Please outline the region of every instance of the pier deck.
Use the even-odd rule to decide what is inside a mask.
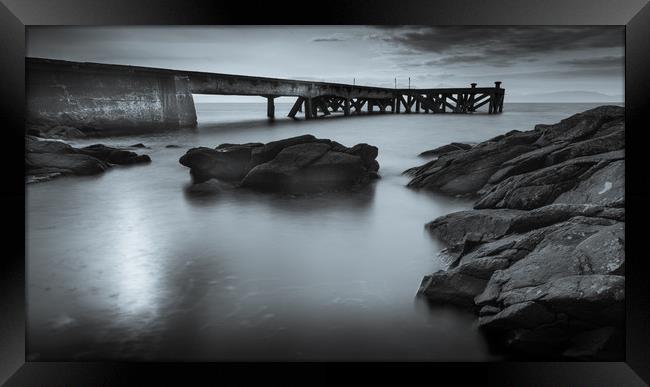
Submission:
[[[28,119],[63,121],[57,123],[66,125],[109,126],[119,121],[119,125],[154,126],[196,126],[196,115],[192,94],[247,95],[267,98],[267,116],[271,119],[275,118],[275,97],[296,97],[295,102],[287,115],[297,120],[299,111],[306,120],[338,113],[349,115],[368,113],[474,113],[487,104],[487,114],[502,113],[505,91],[498,80],[493,87],[477,87],[476,82],[465,88],[439,88],[435,89],[387,88],[334,83],[260,77],[122,65],[67,61],[38,58],[26,58]]]

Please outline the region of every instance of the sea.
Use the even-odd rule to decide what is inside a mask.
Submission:
[[[101,143],[117,147],[142,143],[147,147],[136,151],[150,155],[151,164],[112,168],[101,176],[63,177],[26,186],[27,359],[33,361],[83,361],[106,360],[145,361],[494,361],[502,357],[490,349],[472,313],[449,307],[433,307],[415,295],[424,275],[448,268],[442,245],[425,230],[424,224],[448,213],[473,208],[470,200],[410,189],[404,170],[427,162],[417,154],[453,142],[477,143],[512,130],[529,130],[539,123],[550,124],[603,103],[540,104],[506,103],[502,114],[378,114],[343,117],[339,115],[308,121],[285,118],[292,104],[276,103],[276,120],[266,120],[266,103],[261,98],[259,103],[197,103],[198,128],[157,133],[71,140],[73,147]],[[267,142],[305,134],[335,140],[349,147],[363,142],[379,147],[380,179],[360,191],[296,196],[227,189],[206,193],[192,192],[189,170],[177,161],[190,147],[215,147],[222,143]]]

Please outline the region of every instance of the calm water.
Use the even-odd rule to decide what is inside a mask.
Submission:
[[[474,317],[454,310],[430,309],[413,299],[423,275],[447,267],[436,254],[442,247],[425,233],[423,224],[441,215],[471,207],[471,202],[406,189],[407,178],[400,175],[404,169],[423,163],[416,154],[453,141],[478,142],[513,129],[529,130],[537,123],[551,123],[599,104],[509,104],[501,115],[380,115],[310,121],[279,119],[271,125],[264,119],[266,104],[198,104],[199,130],[72,142],[80,146],[99,142],[111,145],[145,144],[153,162],[146,166],[117,167],[100,176],[61,178],[27,186],[28,356],[34,360],[387,360],[481,361],[493,359],[475,326]],[[229,190],[206,197],[188,193],[189,171],[177,161],[191,147],[228,143],[265,142],[308,133],[349,145],[365,142],[378,146],[381,179],[361,192],[295,197]],[[291,104],[276,104],[277,116],[285,116]],[[168,144],[180,145],[180,149],[164,148]]]

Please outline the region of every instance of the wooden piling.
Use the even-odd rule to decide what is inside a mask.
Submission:
[[[267,99],[267,117],[272,120],[275,118],[275,113],[274,96],[268,96]]]
[[[304,99],[304,108],[305,120],[309,120],[313,118],[313,114],[312,99],[311,97],[308,97]]]
[[[288,117],[296,119],[295,118],[296,114],[300,111],[302,110],[302,106],[304,102],[305,98],[303,97],[298,97],[296,101],[292,107],[288,115]]]

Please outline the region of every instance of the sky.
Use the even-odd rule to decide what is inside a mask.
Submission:
[[[512,26],[496,27],[486,26],[263,26],[73,27],[47,27],[27,27],[27,56],[68,60],[133,65],[199,71],[358,84],[387,87],[408,87],[410,81],[411,88],[467,87],[473,82],[489,87],[499,80],[506,91],[506,102],[622,102],[624,93],[624,28],[617,26],[544,27]],[[251,97],[196,95],[195,101],[251,101]]]

